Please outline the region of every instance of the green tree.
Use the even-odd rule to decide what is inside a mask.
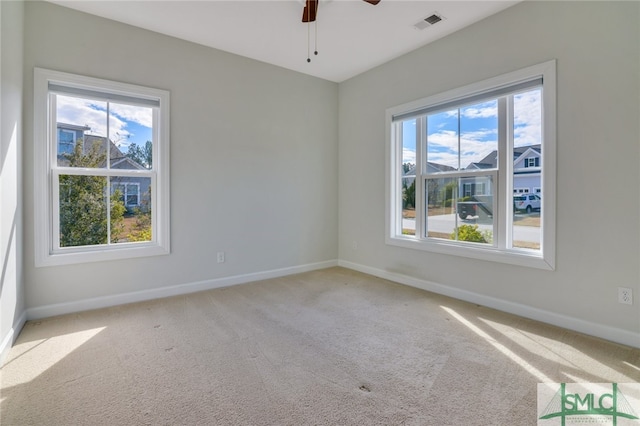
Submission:
[[[403,208],[415,208],[415,179],[408,187],[405,182],[403,185],[403,191],[402,195],[403,199]]]
[[[137,162],[139,164],[148,169],[152,169],[152,162],[153,158],[152,151],[152,146],[153,146],[151,141],[147,141],[143,148],[139,145],[132,143],[129,147],[126,156]]]
[[[455,198],[457,191],[458,187],[458,183],[457,180],[453,180],[445,185],[444,190],[445,191],[444,198],[446,200],[451,200]]]
[[[135,224],[132,228],[131,231],[127,236],[127,240],[131,242],[146,241],[151,241],[152,237],[151,214],[149,211],[143,212],[139,209],[135,209],[134,215],[136,219]]]
[[[66,247],[88,245],[107,244],[109,240],[108,235],[109,225],[111,232],[111,242],[117,242],[120,234],[124,228],[123,219],[125,207],[121,200],[122,194],[117,191],[108,196],[108,178],[103,176],[77,175],[61,175],[59,179],[60,187],[60,247]],[[84,152],[82,140],[77,143],[73,152],[64,156],[70,167],[95,168],[103,167],[106,160],[106,153],[102,152],[100,142],[96,142],[88,152]],[[110,205],[110,215],[106,214]]]

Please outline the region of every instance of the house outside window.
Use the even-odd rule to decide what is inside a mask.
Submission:
[[[112,182],[111,187],[111,194],[117,194],[119,198],[127,208],[139,207],[140,203],[140,183],[128,183],[126,182],[122,183]]]
[[[58,146],[58,154],[67,154],[72,152],[75,144],[75,132],[69,130],[63,129],[59,129],[58,137],[59,141]]]
[[[554,239],[555,227],[555,60],[389,109],[387,113],[388,144],[387,193],[388,200],[386,242],[391,245],[553,270],[555,255]],[[529,208],[514,205],[517,193],[528,193],[530,188],[544,188],[545,197]],[[406,170],[411,170],[412,187],[407,185]]]
[[[169,120],[168,115],[169,95],[166,91],[36,68],[34,74],[34,109],[36,144],[36,205],[36,266],[44,266],[165,254],[169,252]],[[147,152],[144,159],[140,152]]]
[[[486,182],[470,182],[472,183],[466,182],[468,183],[463,183],[463,192],[464,196],[487,195],[486,190]]]

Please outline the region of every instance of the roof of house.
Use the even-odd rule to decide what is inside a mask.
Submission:
[[[101,136],[86,134],[83,133],[92,129],[88,126],[83,126],[58,122],[57,124],[57,128],[78,131],[82,131],[84,136],[84,144],[83,149],[86,154],[95,144],[99,144],[99,151],[103,153],[106,151],[106,141],[108,140],[105,136]],[[112,167],[122,169],[144,169],[144,167],[134,160],[124,154],[113,141],[109,140],[109,154],[111,165]]]
[[[428,173],[433,173],[449,171],[455,171],[456,169],[450,166],[432,162],[427,162],[427,169]],[[416,174],[416,165],[414,164],[403,174],[403,178],[414,178]]]
[[[474,162],[470,163],[467,169],[486,169],[497,168],[497,150],[494,150],[478,162]],[[513,159],[514,161],[522,155],[529,150],[533,150],[539,154],[541,153],[541,144],[537,144],[535,145],[529,145],[517,147],[514,147],[513,152]]]
[[[90,130],[90,127],[86,125],[78,125],[58,122],[57,124],[57,128],[72,130],[77,131],[86,131]]]
[[[497,160],[498,162],[497,149],[491,152],[478,162],[473,162],[468,165],[466,169],[488,169],[497,168]],[[513,152],[513,158],[514,162],[525,153],[530,150],[540,154],[541,152],[541,144],[536,144],[534,145],[530,145],[514,147]],[[427,169],[428,173],[432,173],[452,171],[457,170],[453,167],[433,162],[427,162]],[[403,175],[403,179],[411,179],[416,177],[416,166],[414,163]]]

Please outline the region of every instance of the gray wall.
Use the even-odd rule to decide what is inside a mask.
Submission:
[[[640,332],[639,203],[633,183],[639,183],[639,140],[640,4],[636,2],[526,2],[338,85],[247,59],[45,3],[25,3],[24,76],[24,138],[20,137],[20,103],[4,90],[9,73],[18,93],[22,88],[19,67],[20,47],[13,41],[9,52],[5,51],[6,39],[20,33],[20,10],[2,1],[2,103],[3,179],[15,192],[6,211],[3,185],[2,244],[19,248],[5,260],[3,273],[1,338],[24,309],[162,288],[201,281],[339,259],[347,264],[441,284],[442,288],[479,295],[544,313],[636,334]],[[384,245],[385,131],[384,114],[386,108],[555,58],[558,66],[557,271],[545,271],[410,250]],[[32,70],[36,66],[171,90],[172,254],[168,256],[45,268],[34,268]],[[632,287],[637,298],[633,306],[617,304],[617,286]],[[6,118],[18,124],[15,151],[6,151]],[[24,244],[20,245],[20,164],[24,166]],[[215,262],[216,251],[226,251],[226,263]],[[16,245],[7,241],[13,226]],[[20,140],[25,144],[20,163]]]
[[[22,224],[21,169],[23,68],[22,64],[23,48],[22,44],[24,8],[22,2],[1,1],[0,6],[0,181],[0,357],[0,365],[9,347],[19,331],[24,318],[24,295],[22,279]]]
[[[25,162],[25,260],[24,265],[27,308],[31,308],[191,283],[224,277],[298,266],[337,259],[337,109],[338,85],[252,60],[42,2],[28,2],[25,6]],[[167,256],[43,268],[34,268],[33,179],[33,67],[40,67],[164,89],[171,91],[171,233],[172,253]],[[226,263],[216,264],[216,251],[226,251]]]
[[[339,228],[341,261],[444,285],[448,288],[506,301],[512,305],[555,314],[586,322],[624,330],[631,336],[640,331],[639,220],[638,184],[639,180],[639,140],[640,2],[524,2],[465,29],[340,84],[340,134]],[[385,109],[394,106],[556,58],[557,62],[557,206],[556,271],[547,271],[385,246]],[[632,287],[636,296],[634,306],[617,304],[617,286]]]

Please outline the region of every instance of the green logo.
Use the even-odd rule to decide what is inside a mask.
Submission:
[[[541,420],[559,418],[562,426],[565,426],[567,418],[571,418],[571,424],[580,423],[580,419],[587,423],[591,423],[595,420],[594,417],[607,418],[616,426],[619,418],[634,420],[639,418],[632,406],[619,388],[617,383],[611,383],[611,390],[586,392],[571,392],[567,391],[566,383],[561,383],[560,387],[546,407],[539,418]],[[581,419],[573,417],[578,415]]]

